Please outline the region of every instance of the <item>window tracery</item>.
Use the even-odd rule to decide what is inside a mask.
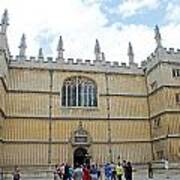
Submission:
[[[78,77],[74,77],[66,79],[63,84],[62,91],[62,106],[69,107],[69,106],[86,107],[92,107],[97,106],[97,88],[95,82],[90,79],[84,77],[80,77],[76,76]]]

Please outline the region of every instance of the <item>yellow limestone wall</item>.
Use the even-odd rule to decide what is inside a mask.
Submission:
[[[129,94],[138,94],[140,95],[147,94],[147,92],[145,84],[145,77],[143,76],[135,75],[131,75],[125,74],[127,75],[120,74],[122,75],[114,74],[109,74],[108,76],[109,88],[109,92],[112,94],[118,94],[122,93]]]
[[[177,161],[178,162],[180,158],[180,140],[177,138],[173,138],[175,139],[170,139],[168,143],[168,151],[170,155],[169,158],[171,161]]]
[[[8,86],[9,84],[9,89],[16,90],[36,91],[49,91],[50,78],[49,73],[47,70],[33,69],[10,69],[9,74],[9,79]]]
[[[3,135],[4,140],[9,140],[13,141],[18,140],[27,140],[34,141],[32,140],[43,141],[47,141],[48,139],[49,132],[48,131],[48,122],[47,120],[31,119],[21,118],[23,119],[13,118],[12,119],[8,119],[5,121],[3,126],[5,130],[4,131],[4,137]]]
[[[70,140],[73,131],[77,129],[80,119],[82,123],[83,128],[87,130],[92,138],[92,145],[88,148],[92,156],[92,161],[96,161],[99,163],[109,160],[109,147],[112,151],[112,158],[115,162],[120,154],[121,159],[126,159],[135,162],[142,163],[151,160],[150,128],[148,118],[148,110],[146,94],[145,81],[144,76],[125,75],[97,73],[83,72],[71,72],[53,71],[53,79],[52,95],[50,91],[50,73],[48,70],[32,69],[15,69],[11,68],[9,71],[8,91],[6,101],[6,120],[3,124],[3,133],[4,143],[3,148],[4,158],[3,165],[11,165],[16,164],[25,165],[48,164],[49,132],[49,103],[50,93],[52,96],[52,127],[51,162],[54,164],[58,162],[68,161],[72,162],[73,149]],[[73,76],[81,76],[91,78],[97,84],[98,90],[98,108],[66,108],[61,106],[61,90],[64,80]],[[107,81],[109,94],[107,95]],[[107,109],[109,101],[110,110]],[[107,143],[110,137],[111,143]]]
[[[156,140],[154,144],[155,151],[154,153],[157,159],[157,152],[159,151],[163,151],[166,156],[167,156],[169,160],[176,161],[180,160],[179,159],[180,149],[180,143],[179,138],[172,138],[180,134],[180,113],[167,113],[160,116],[160,118],[161,118],[159,127],[155,126],[153,121],[154,119],[151,120],[152,126],[152,137],[155,141]],[[158,140],[158,137],[162,137],[166,138],[169,133],[169,138],[170,139],[162,141],[164,142],[163,146],[161,140]]]
[[[173,87],[175,88],[168,87],[164,87],[152,94],[149,99],[150,101],[150,110],[151,116],[157,115],[157,114],[162,112],[166,110],[166,111],[171,110],[175,110],[175,111],[179,110],[180,106],[180,105],[176,103],[176,101],[175,94],[180,93],[180,89],[177,87],[178,88]]]
[[[180,133],[180,104],[176,102],[176,94],[180,94],[180,90],[179,86],[180,80],[178,77],[173,77],[172,72],[173,69],[177,69],[179,67],[176,65],[171,65],[163,63],[165,64],[160,64],[148,74],[147,79],[147,83],[148,89],[150,93],[149,98],[149,103],[151,127],[151,132],[153,143],[153,153],[156,159],[160,159],[157,154],[161,153],[170,160],[176,161],[179,160],[179,155],[180,147],[179,143],[180,141],[179,137]],[[152,88],[151,84],[156,81],[156,87]],[[159,125],[156,124],[157,120],[159,120]],[[175,144],[176,141],[176,146]]]
[[[7,143],[3,145],[4,155],[4,161],[3,165],[42,165],[46,165],[48,161],[47,159],[48,155],[48,150],[47,152],[48,147],[47,146],[49,145],[45,144],[36,143],[30,142],[32,143]]]
[[[180,142],[179,138],[171,138],[169,139],[168,140],[168,151],[167,149],[168,153],[169,159],[173,161],[178,161],[180,158]],[[167,114],[166,117],[168,124],[168,130],[169,134],[175,135],[179,135],[180,133],[180,113],[176,113],[178,114]]]
[[[39,93],[40,94],[34,93],[8,93],[7,96],[6,104],[8,108],[7,109],[7,113],[8,115],[14,117],[12,116],[33,117],[44,117],[44,116],[48,117],[49,110],[48,108],[49,102],[49,98],[47,94],[43,94]]]
[[[110,111],[111,117],[115,118],[117,117],[138,118],[147,118],[148,116],[147,102],[146,98],[139,97],[125,96],[113,96],[111,97],[110,98]]]

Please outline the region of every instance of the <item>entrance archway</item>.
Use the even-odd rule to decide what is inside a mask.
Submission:
[[[81,165],[85,163],[88,164],[91,162],[89,162],[90,160],[89,161],[87,150],[85,148],[79,147],[81,148],[77,148],[74,152],[74,167],[78,165],[76,164]]]

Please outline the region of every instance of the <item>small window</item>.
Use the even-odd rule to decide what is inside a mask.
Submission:
[[[176,72],[174,68],[172,71],[173,78],[174,77],[176,76]]]
[[[172,69],[172,76],[175,77],[180,77],[180,69]]]
[[[175,95],[177,105],[178,104],[180,104],[180,93],[179,93]]]

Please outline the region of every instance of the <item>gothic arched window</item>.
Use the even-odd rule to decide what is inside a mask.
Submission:
[[[97,106],[97,88],[95,82],[90,79],[84,77],[80,77],[76,76],[78,77],[72,77],[65,80],[63,84],[62,91],[62,106],[70,106],[87,107],[92,107]]]

